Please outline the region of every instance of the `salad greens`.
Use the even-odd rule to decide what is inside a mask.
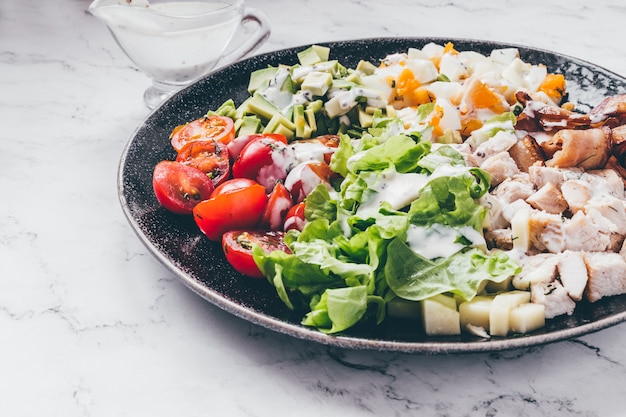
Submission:
[[[379,323],[385,318],[385,303],[397,297],[417,302],[441,293],[452,293],[466,300],[472,299],[482,288],[487,280],[499,283],[519,271],[519,266],[504,253],[487,254],[481,232],[487,210],[479,200],[489,189],[490,175],[483,170],[466,166],[461,154],[449,145],[434,145],[417,133],[397,133],[393,121],[385,120],[385,126],[375,126],[359,140],[354,142],[348,135],[341,135],[339,147],[332,160],[331,167],[344,178],[335,190],[320,185],[307,197],[305,214],[307,223],[302,231],[290,230],[284,238],[292,253],[277,251],[266,253],[259,247],[254,248],[254,259],[269,281],[274,285],[281,299],[289,308],[309,310],[301,323],[328,333],[341,332],[362,321],[373,320]],[[427,258],[414,249],[423,246],[440,246],[445,255]]]
[[[255,261],[288,308],[306,311],[302,323],[328,333],[337,333],[363,322],[384,321],[387,304],[400,299],[410,303],[444,294],[468,301],[482,291],[487,282],[502,282],[522,269],[503,252],[488,253],[482,230],[489,210],[480,200],[489,190],[491,179],[487,171],[466,165],[465,157],[456,146],[478,147],[499,134],[513,134],[516,121],[515,109],[508,105],[504,92],[521,88],[535,92],[548,73],[544,66],[523,64],[514,48],[494,51],[491,56],[458,53],[450,43],[444,46],[429,44],[420,49],[410,48],[406,54],[390,54],[378,66],[362,60],[353,70],[329,58],[329,49],[315,45],[298,54],[299,64],[262,68],[252,73],[248,87],[249,97],[237,107],[231,99],[212,113],[233,117],[237,134],[281,133],[291,140],[306,139],[326,134],[340,134],[340,143],[329,164],[340,180],[330,187],[318,186],[306,198],[306,224],[302,231],[291,230],[284,236],[291,253],[280,251],[265,253],[259,246],[252,249]],[[463,122],[472,122],[469,132]],[[484,83],[494,82],[492,90]]]

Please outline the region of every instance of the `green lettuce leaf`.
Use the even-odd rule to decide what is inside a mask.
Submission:
[[[315,327],[321,331],[330,334],[340,332],[353,326],[361,320],[365,314],[369,303],[374,303],[377,308],[377,322],[380,323],[384,317],[384,303],[380,297],[368,295],[366,287],[362,286],[351,287],[331,289],[326,290],[315,304],[311,306],[311,311],[307,313],[302,322],[303,325]]]
[[[400,239],[395,239],[389,243],[387,250],[387,261],[385,267],[385,276],[390,289],[399,297],[408,300],[417,301],[447,292],[459,295],[465,300],[471,300],[481,288],[485,281],[501,282],[513,275],[520,272],[521,268],[504,253],[496,253],[492,255],[488,255],[476,248],[471,248],[444,259],[433,261],[420,256],[413,251]]]
[[[382,143],[365,151],[362,156],[357,159],[348,161],[348,170],[353,173],[357,173],[360,171],[380,171],[393,166],[397,172],[415,172],[419,161],[422,157],[430,151],[431,143],[426,141],[416,143],[413,138],[403,135],[397,135],[389,138]]]
[[[475,201],[488,191],[490,178],[488,172],[475,168],[471,168],[459,175],[437,177],[429,181],[417,199],[413,201],[408,212],[411,217],[412,223],[418,225],[431,225],[435,223],[453,226],[469,226],[481,231],[488,209]]]

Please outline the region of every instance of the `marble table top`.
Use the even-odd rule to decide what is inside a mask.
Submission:
[[[133,232],[121,210],[117,193],[117,172],[120,154],[134,130],[149,114],[141,95],[150,82],[123,54],[103,24],[87,11],[89,0],[60,0],[52,2],[2,1],[0,9],[0,193],[0,416],[256,416],[510,416],[620,416],[626,414],[626,323],[574,339],[531,348],[498,352],[431,356],[400,353],[345,350],[296,339],[244,321],[203,300],[188,289],[150,254]],[[327,41],[396,36],[461,37],[520,44],[555,51],[597,64],[618,74],[626,75],[625,6],[621,1],[500,1],[420,0],[410,1],[250,0],[246,3],[267,13],[272,23],[272,35],[257,53]]]

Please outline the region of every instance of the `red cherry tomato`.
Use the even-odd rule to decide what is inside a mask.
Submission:
[[[229,186],[228,181],[221,185],[225,187],[218,193],[213,195],[208,199],[201,202],[194,207],[193,212],[194,218],[198,226],[207,237],[214,241],[219,241],[224,233],[231,230],[244,229],[253,229],[257,228],[266,206],[268,198],[262,185],[256,183],[248,186]]]
[[[305,202],[301,202],[291,207],[287,214],[285,218],[284,225],[284,232],[293,229],[301,231],[306,223],[305,212]]]
[[[271,138],[287,144],[287,137],[281,134],[271,133],[263,133],[261,134],[253,134],[240,136],[231,141],[228,145],[228,149],[231,159],[236,159],[239,155],[241,151],[249,142],[263,138]]]
[[[182,149],[184,145],[191,141],[212,139],[222,143],[227,144],[234,139],[235,133],[233,120],[224,116],[213,115],[203,117],[182,125],[175,127],[170,136],[171,146],[178,152]]]
[[[289,192],[282,183],[278,182],[268,197],[268,202],[261,220],[261,228],[269,230],[283,230],[283,221],[288,211],[293,205],[291,196]]]
[[[206,174],[216,186],[225,181],[230,175],[230,161],[228,151],[226,146],[215,140],[195,140],[187,143],[179,152],[176,161],[198,168]]]
[[[233,267],[237,271],[245,275],[256,278],[262,278],[263,274],[259,269],[254,260],[252,254],[252,249],[256,243],[266,252],[271,252],[275,250],[282,250],[290,254],[288,246],[283,241],[283,233],[276,231],[239,231],[227,231],[222,237],[222,247],[227,260]]]
[[[232,173],[235,178],[240,177],[252,179],[265,186],[268,193],[272,190],[277,182],[282,181],[286,178],[289,171],[297,162],[296,153],[284,143],[275,139],[265,137],[250,142],[244,147],[232,167]]]
[[[333,173],[329,165],[324,162],[314,161],[308,161],[299,164],[290,171],[285,181],[285,186],[292,196],[294,203],[300,203],[318,184],[324,184],[330,188],[330,179]]]
[[[180,214],[191,214],[193,207],[203,200],[208,199],[214,188],[213,184],[203,172],[196,168],[172,161],[162,161],[156,165],[153,174],[153,187],[156,198],[163,207],[170,211]]]
[[[256,181],[246,178],[234,178],[228,180],[217,186],[211,194],[211,198],[221,194],[223,194],[252,186],[253,185],[259,185]]]

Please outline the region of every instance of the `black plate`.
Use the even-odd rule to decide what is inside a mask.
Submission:
[[[167,138],[175,126],[197,118],[231,98],[239,105],[247,96],[247,85],[251,71],[271,65],[298,63],[296,53],[305,46],[260,55],[239,62],[211,74],[175,95],[149,115],[132,136],[121,158],[118,179],[119,195],[123,209],[132,227],[149,250],[190,288],[202,297],[229,312],[264,327],[296,337],[324,344],[348,348],[427,353],[431,354],[442,353],[492,351],[524,347],[562,340],[602,329],[626,320],[626,295],[608,298],[593,304],[580,303],[572,316],[564,316],[549,320],[542,330],[526,336],[484,340],[468,335],[449,337],[426,337],[415,323],[389,319],[381,326],[353,329],[342,336],[329,336],[299,325],[302,314],[289,311],[278,298],[273,287],[264,280],[253,280],[235,273],[226,261],[218,244],[211,242],[200,233],[192,218],[173,215],[160,207],[152,193],[152,172],[155,165],[163,159],[173,159],[175,155]],[[471,50],[489,54],[493,48],[516,47],[525,62],[545,64],[550,72],[565,73],[570,99],[576,101],[581,111],[586,111],[608,95],[621,94],[626,91],[626,79],[590,63],[544,50],[476,40],[424,38],[384,38],[326,43],[331,49],[331,57],[350,67],[355,67],[361,58],[375,63],[389,53],[404,52],[410,47],[420,48],[428,42],[443,44],[451,40],[457,50]]]

